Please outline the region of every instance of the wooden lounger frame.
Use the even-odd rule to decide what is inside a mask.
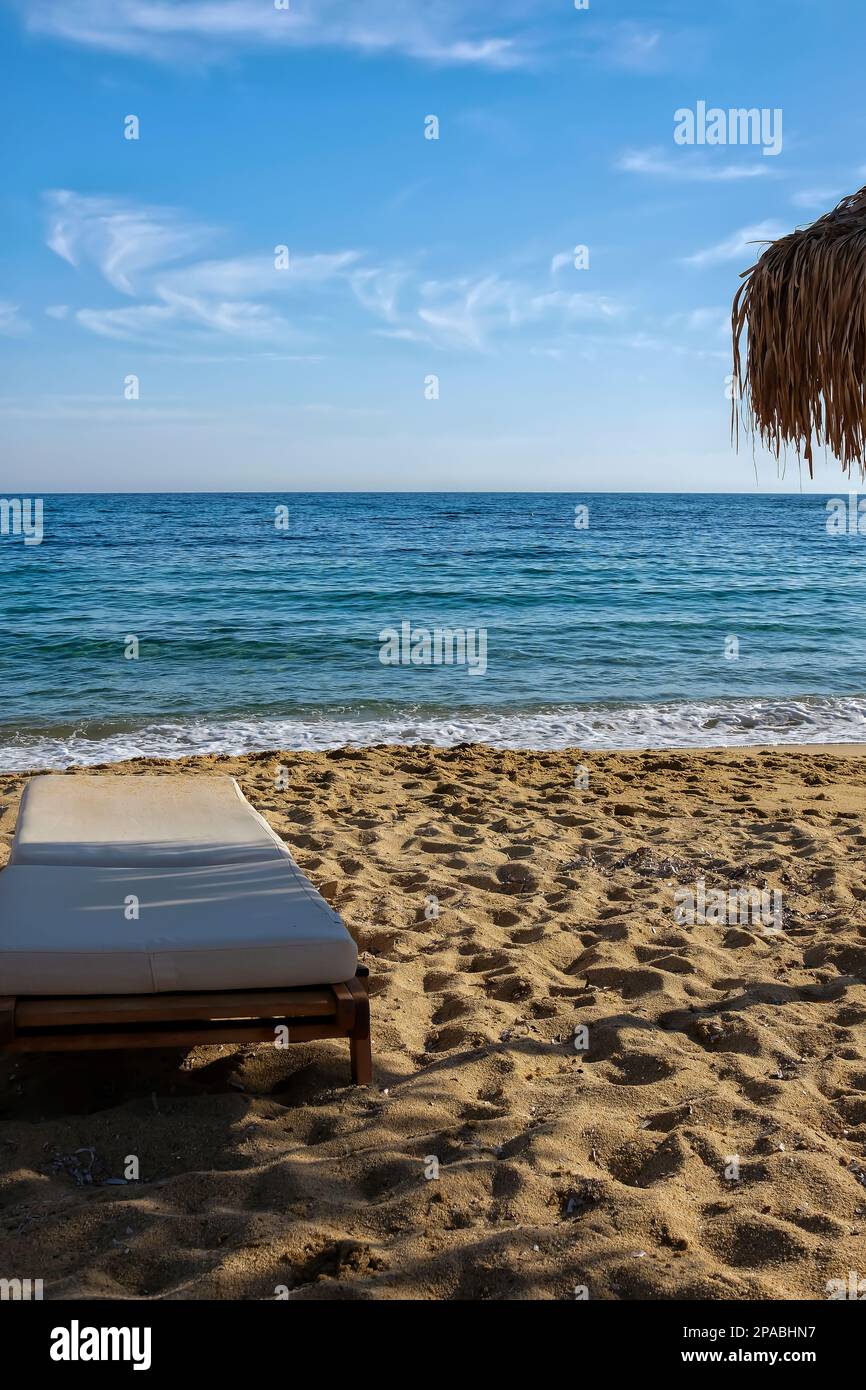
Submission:
[[[231,991],[143,995],[68,997],[0,996],[0,1052],[47,1052],[195,1046],[220,1043],[275,1042],[279,1026],[288,1029],[288,1042],[303,1042],[322,1038],[349,1037],[352,1083],[365,1086],[373,1080],[366,967],[360,966],[355,977],[345,983],[300,989]]]

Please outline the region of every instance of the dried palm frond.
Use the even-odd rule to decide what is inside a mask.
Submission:
[[[738,444],[742,407],[745,413],[744,427],[779,458],[784,447],[791,446],[806,462],[812,476],[813,442],[832,451],[848,474],[854,465],[866,476],[866,188],[861,189],[809,226],[773,241],[744,275],[732,305],[733,365],[732,432]],[[744,362],[740,352],[743,331],[748,334]]]

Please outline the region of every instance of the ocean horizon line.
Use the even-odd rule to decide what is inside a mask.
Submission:
[[[0,496],[87,497],[259,497],[286,496],[345,497],[365,496],[376,497],[436,497],[440,496],[479,497],[711,497],[740,498],[828,497],[862,490],[843,478],[837,488],[806,490],[801,488],[714,489],[591,489],[587,488],[518,490],[493,488],[487,489],[414,489],[402,488],[380,489],[328,489],[279,487],[246,489],[109,489],[74,491],[64,491],[30,485],[26,488],[0,488]]]

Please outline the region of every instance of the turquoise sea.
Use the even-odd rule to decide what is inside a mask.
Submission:
[[[826,497],[798,495],[312,494],[44,496],[42,542],[28,545],[20,534],[0,535],[0,769],[58,766],[148,755],[420,741],[442,744],[473,740],[523,747],[621,747],[866,740],[866,534],[828,534]],[[451,628],[485,635],[485,670],[462,664],[382,664],[380,633],[407,624],[424,649],[422,629]]]

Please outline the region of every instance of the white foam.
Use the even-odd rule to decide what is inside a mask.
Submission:
[[[445,748],[460,743],[484,743],[500,748],[547,749],[627,749],[680,747],[743,746],[766,744],[866,742],[866,697],[699,701],[627,706],[586,705],[530,712],[456,712],[450,717],[407,713],[375,717],[266,718],[159,722],[136,728],[93,734],[21,733],[0,744],[0,772],[115,762],[139,757],[171,759],[198,754],[238,754],[276,749],[309,751],[382,744],[428,744]]]

